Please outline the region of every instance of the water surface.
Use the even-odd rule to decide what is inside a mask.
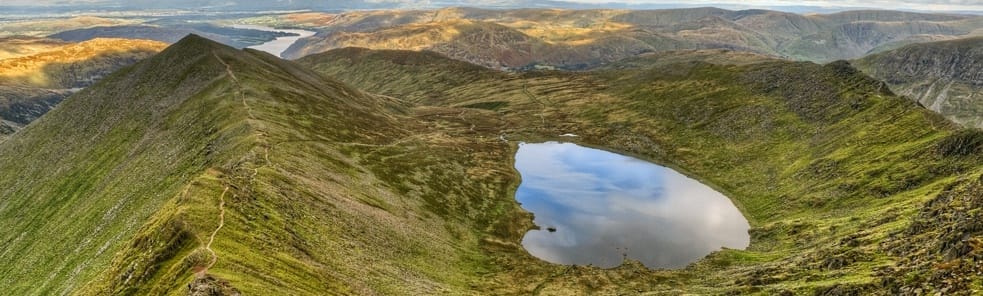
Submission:
[[[549,142],[537,144],[521,143],[516,156],[516,167],[523,178],[515,196],[522,206],[535,215],[534,223],[542,229],[529,231],[523,239],[523,246],[534,256],[553,263],[614,267],[620,265],[624,257],[638,260],[650,268],[680,268],[724,247],[738,249],[746,248],[749,243],[748,222],[729,199],[711,188],[673,170],[637,159],[600,150],[582,147],[574,144]]]
[[[296,29],[277,29],[270,27],[254,25],[234,25],[231,27],[238,29],[249,29],[274,32],[283,32],[296,34],[296,36],[290,36],[278,37],[274,40],[258,45],[247,47],[254,49],[267,52],[282,58],[282,54],[293,44],[297,42],[298,40],[315,35],[316,32]]]

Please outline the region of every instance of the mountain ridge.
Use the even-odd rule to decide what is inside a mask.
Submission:
[[[978,35],[983,17],[951,14],[927,14],[892,11],[862,11],[806,15],[764,10],[729,10],[708,7],[658,10],[615,10],[611,9],[579,10],[543,9],[491,10],[467,8],[447,8],[435,11],[416,10],[289,14],[272,18],[259,18],[251,20],[265,25],[302,27],[320,32],[293,45],[285,53],[287,57],[295,58],[336,48],[353,46],[377,49],[424,49],[436,51],[455,58],[494,68],[524,69],[540,66],[577,70],[612,62],[641,53],[687,49],[736,49],[786,58],[824,63],[836,60],[857,58],[876,50],[883,50],[885,45],[931,39]],[[482,50],[466,38],[453,38],[442,31],[420,34],[419,27],[447,28],[436,25],[453,21],[469,21],[486,24],[477,34],[493,41],[497,38],[509,40],[508,36],[523,36],[523,43],[493,42],[491,50]],[[398,35],[402,43],[413,43],[413,48],[403,47],[390,42],[391,37]],[[505,26],[495,30],[486,26],[493,25]],[[439,35],[446,38],[428,38],[432,35]],[[488,55],[498,59],[487,60]]]
[[[25,177],[33,176],[35,181],[27,184],[4,176],[4,224],[23,231],[21,237],[28,233],[50,233],[37,241],[27,242],[10,237],[14,232],[4,231],[3,236],[14,242],[3,249],[8,262],[33,262],[37,272],[34,276],[13,270],[14,264],[1,269],[6,286],[20,293],[44,294],[66,292],[80,287],[103,266],[108,263],[107,256],[93,256],[107,251],[111,254],[121,247],[127,233],[132,234],[136,225],[149,218],[169,193],[173,195],[189,176],[181,174],[202,170],[202,164],[192,159],[195,154],[185,152],[206,146],[201,141],[191,144],[178,139],[193,137],[194,131],[168,128],[161,118],[176,106],[187,93],[165,91],[161,84],[179,85],[191,89],[199,89],[211,81],[210,75],[188,76],[169,71],[179,71],[197,60],[191,58],[167,57],[167,49],[164,54],[119,71],[96,86],[82,91],[2,145],[5,175],[17,171]],[[46,220],[18,219],[11,215],[11,210],[43,207],[48,203],[62,215],[48,216]],[[74,164],[50,176],[40,176],[38,169],[23,167],[24,163],[10,159],[10,155],[20,155],[33,160],[35,166],[54,162]],[[85,261],[74,258],[38,258],[46,252],[90,254]],[[29,243],[36,254],[15,259],[9,257],[14,247],[24,248]],[[32,277],[51,278],[43,285],[27,285]],[[142,182],[136,186],[119,187],[136,180],[161,180],[157,182]],[[25,190],[34,184],[45,184],[46,190]],[[53,236],[51,227],[60,227],[62,236]],[[59,134],[58,138],[45,138],[45,134]],[[156,71],[162,75],[154,77],[148,74]],[[23,203],[37,199],[37,204]],[[147,142],[158,142],[153,147]]]
[[[0,283],[16,294],[352,294],[606,294],[665,293],[804,293],[827,294],[967,291],[973,287],[975,245],[983,235],[975,219],[948,219],[981,215],[965,204],[979,204],[983,133],[964,129],[893,93],[846,61],[820,65],[723,50],[656,53],[581,72],[535,71],[512,73],[488,69],[429,52],[342,49],[289,62],[255,50],[239,50],[191,35],[157,55],[126,68],[75,95],[0,146],[0,226],[0,239],[11,242],[0,247]],[[753,226],[748,250],[721,250],[681,270],[651,270],[632,260],[614,269],[549,264],[531,256],[521,246],[523,234],[536,226],[512,195],[521,180],[512,163],[518,142],[562,139],[630,155],[677,169],[729,196]],[[938,264],[955,264],[954,268],[935,270]],[[923,278],[935,272],[945,272],[942,278]]]
[[[456,142],[437,132],[407,135],[406,128],[426,130],[419,122],[406,116],[402,102],[358,91],[271,55],[253,50],[240,51],[191,35],[156,56],[125,69],[68,99],[64,104],[0,146],[4,154],[3,172],[20,172],[21,178],[0,176],[7,189],[1,192],[0,221],[9,226],[0,235],[14,242],[0,250],[0,256],[11,262],[35,262],[28,270],[0,268],[2,284],[16,293],[45,294],[61,291],[82,294],[161,294],[182,291],[320,294],[327,289],[336,293],[432,293],[463,289],[474,271],[467,267],[481,259],[473,247],[458,249],[457,241],[477,244],[470,231],[442,223],[445,219],[463,222],[496,213],[451,214],[421,210],[466,190],[482,190],[494,182],[475,182],[452,190],[418,189],[416,182],[448,183],[447,177],[430,177],[406,184],[395,182],[406,173],[434,170],[431,165],[395,170],[401,160],[461,154]],[[444,175],[461,176],[464,172],[452,168],[481,159],[459,156],[432,164],[450,167]],[[48,166],[61,161],[80,164],[46,177],[25,165]],[[33,211],[55,201],[62,206],[46,211],[48,218],[21,219],[15,212]],[[26,189],[64,181],[57,192]],[[47,135],[55,130],[61,137],[56,148]],[[32,278],[52,278],[43,285],[31,285]],[[44,254],[86,254],[55,259]],[[120,186],[137,180],[159,180],[132,186]],[[50,233],[42,239],[24,240],[24,236],[37,237],[35,233]],[[457,198],[458,207],[471,207],[465,198]],[[348,247],[353,243],[373,246],[358,250]],[[37,181],[22,184],[23,176]],[[53,214],[74,209],[76,214]],[[391,282],[398,273],[403,281]],[[29,147],[43,147],[28,154]],[[502,178],[494,174],[478,178]],[[65,228],[54,234],[52,227]],[[17,194],[29,190],[30,197]],[[15,162],[11,155],[24,156]]]
[[[978,101],[980,92],[983,88],[983,51],[979,50],[983,44],[983,37],[968,38],[909,45],[889,51],[868,56],[854,61],[858,66],[870,75],[886,81],[895,92],[907,96],[932,110],[940,113],[955,121],[968,126],[979,128],[983,127],[983,119],[979,115],[983,110],[983,106]]]

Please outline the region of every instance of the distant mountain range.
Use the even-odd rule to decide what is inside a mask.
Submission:
[[[821,65],[724,50],[681,51],[646,54],[583,72],[540,71],[502,72],[454,60],[437,53],[400,50],[337,49],[290,62],[256,50],[238,50],[198,36],[189,36],[151,57],[124,68],[65,100],[62,104],[0,145],[0,248],[0,286],[11,295],[578,295],[697,294],[840,295],[969,294],[977,285],[983,233],[983,132],[964,129],[897,95],[843,61]],[[569,132],[579,135],[574,141],[674,166],[727,194],[751,223],[751,245],[745,250],[722,249],[680,270],[651,270],[630,259],[617,268],[556,265],[533,257],[521,246],[523,234],[535,226],[512,196],[521,180],[512,163],[519,141],[547,141]]]
[[[866,10],[819,14],[709,8],[654,10],[595,9],[591,10],[446,8],[333,12],[300,12],[158,19],[77,17],[2,23],[0,30],[34,36],[0,37],[0,263],[0,290],[9,295],[674,295],[975,295],[983,283],[983,130],[968,127],[983,124],[983,16]],[[513,163],[520,142],[571,141],[675,168],[727,195],[749,222],[751,243],[747,249],[720,249],[681,269],[653,270],[627,258],[618,268],[552,264],[532,256],[523,245],[523,234],[537,226],[513,196],[522,180]],[[225,28],[232,23],[303,28],[319,32],[288,49],[289,60],[246,47],[282,34]],[[165,8],[176,3],[219,9],[299,8],[324,1],[178,1],[165,3],[143,0],[128,5]],[[403,1],[342,3],[350,7],[399,6]],[[542,2],[483,2],[504,7]]]
[[[174,43],[190,34],[196,34],[238,48],[242,48],[263,43],[288,34],[283,33],[248,29],[238,29],[207,24],[191,24],[173,25],[141,24],[138,25],[104,26],[89,28],[84,28],[59,32],[48,37],[61,40],[78,42],[98,38],[120,38],[154,40],[169,43]]]
[[[983,16],[928,14],[893,11],[852,11],[829,14],[798,14],[766,10],[745,10],[735,11],[716,8],[697,8],[654,10],[566,10],[544,9],[495,10],[470,8],[449,8],[438,10],[384,10],[337,13],[305,13],[278,15],[272,23],[267,16],[256,20],[272,26],[297,26],[319,31],[316,36],[303,39],[285,52],[285,57],[296,58],[332,49],[352,46],[376,49],[424,49],[439,52],[451,57],[494,68],[522,69],[535,67],[581,69],[611,62],[642,53],[684,49],[703,49],[714,48],[747,51],[783,58],[824,63],[840,59],[850,59],[912,43],[983,35]]]
[[[75,9],[116,9],[125,10],[170,9],[209,10],[223,11],[234,10],[246,11],[273,10],[316,10],[379,9],[433,9],[451,7],[495,8],[500,9],[533,8],[588,9],[666,9],[708,7],[717,7],[735,10],[756,9],[766,9],[796,13],[834,13],[848,10],[867,9],[886,9],[875,5],[865,6],[838,6],[834,3],[823,5],[756,5],[742,3],[738,1],[714,3],[710,2],[693,3],[679,2],[640,3],[613,0],[604,2],[590,3],[569,1],[543,0],[437,0],[422,1],[402,0],[375,1],[369,0],[337,1],[300,0],[273,0],[269,1],[249,0],[235,0],[231,1],[213,0],[198,1],[188,0],[168,0],[164,1],[138,0],[129,1],[115,0],[78,1],[58,2],[15,0],[0,5],[12,13],[27,13],[40,10],[65,12]],[[971,6],[964,9],[955,8],[944,12],[974,14],[983,14],[983,9]],[[927,12],[942,12],[935,10],[920,9],[916,6],[910,7],[890,7],[890,9]]]
[[[553,69],[582,70],[604,67],[625,59],[651,53],[685,50],[718,49],[773,57],[824,63],[839,59],[853,59],[918,43],[983,36],[983,16],[917,13],[894,11],[856,11],[806,15],[766,10],[730,10],[715,8],[697,8],[654,10],[597,9],[591,10],[447,8],[438,10],[380,10],[340,12],[311,12],[271,14],[248,18],[168,17],[146,21],[126,18],[93,17],[53,18],[31,21],[15,21],[0,25],[0,33],[49,36],[56,39],[22,38],[0,42],[0,58],[25,55],[65,44],[100,38],[146,39],[174,43],[189,34],[197,34],[237,48],[263,43],[283,34],[265,31],[228,28],[229,22],[257,24],[275,27],[298,27],[319,32],[316,36],[300,40],[285,52],[285,56],[294,59],[339,48],[352,47],[399,50],[429,50],[462,61],[491,68],[515,70]],[[954,100],[925,102],[926,98],[940,96],[911,93],[898,84],[890,84],[899,93],[920,98],[927,106],[948,116],[958,113],[974,118],[975,106],[960,103],[961,92],[971,97],[977,87],[967,88],[957,82],[950,87],[934,89],[947,94],[957,94]],[[28,94],[25,88],[7,88],[7,98],[52,97],[50,106],[32,111],[31,119],[37,117],[66,95],[63,91]],[[914,75],[926,79],[933,79],[933,72]],[[873,63],[859,64],[865,71],[874,69]],[[881,79],[886,71],[870,72]],[[22,120],[7,133],[29,122]],[[950,118],[965,123],[971,119]]]

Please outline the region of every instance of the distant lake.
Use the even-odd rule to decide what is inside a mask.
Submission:
[[[297,36],[291,36],[279,37],[274,40],[258,45],[247,47],[254,49],[267,52],[282,58],[282,54],[292,45],[301,39],[315,35],[316,32],[304,30],[292,29],[278,29],[270,27],[254,25],[232,25],[233,28],[240,29],[249,29],[274,32],[283,32],[297,34]]]
[[[740,212],[726,196],[699,182],[668,168],[630,157],[568,143],[549,142],[537,144],[520,143],[515,161],[522,178],[516,197],[523,208],[535,214],[534,223],[542,229],[529,231],[524,237],[522,243],[526,250],[536,257],[553,263],[564,264],[592,265],[607,268],[621,265],[624,256],[641,261],[648,268],[681,268],[721,248],[745,249],[749,244],[748,223]]]

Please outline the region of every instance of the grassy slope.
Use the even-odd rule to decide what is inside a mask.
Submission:
[[[209,291],[298,295],[539,294],[543,295],[669,293],[876,291],[887,293],[925,283],[939,258],[971,260],[973,243],[961,239],[979,237],[976,225],[964,219],[933,219],[937,213],[958,217],[973,213],[983,135],[957,131],[953,125],[905,100],[880,92],[882,86],[843,64],[820,65],[763,60],[736,66],[649,57],[669,64],[654,68],[643,67],[644,61],[591,73],[540,73],[508,74],[482,70],[438,56],[409,53],[341,51],[304,60],[332,75],[406,100],[368,94],[255,50],[238,51],[192,36],[169,49],[86,90],[0,146],[0,238],[11,242],[0,247],[0,284],[15,294],[174,295]],[[515,144],[498,139],[544,140],[566,132],[580,134],[582,143],[631,154],[679,168],[730,195],[754,226],[752,246],[747,251],[724,250],[681,271],[651,271],[632,261],[612,270],[547,264],[526,254],[518,244],[532,220],[511,197],[520,177],[511,167]],[[434,80],[449,78],[440,92],[405,75]],[[971,274],[972,268],[954,268],[954,275]],[[926,288],[955,287],[941,280]],[[906,238],[918,239],[919,245],[903,245]],[[925,210],[921,206],[943,191]]]
[[[746,251],[722,251],[682,271],[645,271],[632,264],[613,270],[545,265],[523,254],[514,238],[487,238],[485,248],[495,259],[494,276],[483,289],[499,293],[526,293],[563,294],[579,291],[634,293],[640,290],[707,292],[735,291],[775,293],[782,290],[849,292],[853,289],[889,292],[924,284],[905,276],[932,270],[927,263],[940,259],[932,256],[902,256],[879,243],[904,239],[909,223],[925,202],[961,177],[979,175],[979,144],[957,144],[972,151],[966,155],[946,153],[942,143],[952,142],[957,128],[937,115],[883,91],[881,84],[838,62],[827,66],[767,60],[746,65],[717,65],[701,62],[658,63],[662,60],[674,60],[678,57],[653,58],[654,68],[638,67],[637,63],[619,70],[617,65],[594,73],[533,73],[509,75],[487,71],[482,75],[445,73],[443,69],[461,69],[452,62],[427,53],[418,56],[430,61],[426,71],[405,62],[408,52],[357,52],[342,50],[301,59],[301,63],[365,89],[437,105],[471,106],[464,118],[500,117],[506,122],[487,129],[524,140],[548,139],[567,132],[578,134],[581,142],[675,166],[730,195],[752,224],[752,246]],[[440,91],[444,101],[432,99],[435,92],[414,77],[458,77],[454,85]],[[874,271],[906,265],[895,261],[920,262],[904,272],[886,274]],[[933,237],[939,229],[921,230],[922,236]],[[934,249],[933,240],[930,244],[913,248]],[[883,278],[898,284],[881,286]],[[971,140],[979,135],[969,132]]]
[[[251,50],[240,52],[192,36],[155,57],[126,70],[66,101],[65,105],[1,146],[4,157],[0,211],[3,239],[13,242],[0,248],[0,256],[10,264],[0,269],[0,284],[15,294],[46,294],[66,292],[83,295],[136,295],[185,294],[187,289],[237,291],[247,294],[423,294],[468,293],[486,268],[487,257],[479,249],[481,233],[510,230],[497,217],[518,212],[511,198],[498,193],[509,191],[517,181],[510,167],[496,165],[510,156],[508,145],[462,136],[468,127],[426,117],[440,118],[439,110],[426,115],[409,114],[403,102],[360,92],[269,55]],[[43,168],[58,168],[53,175]]]
[[[127,245],[141,225],[156,214],[166,202],[178,195],[182,187],[209,167],[231,161],[225,154],[242,149],[241,142],[247,128],[234,118],[244,116],[235,103],[192,98],[222,82],[215,79],[223,72],[202,54],[194,53],[208,48],[191,44],[185,51],[172,50],[132,67],[120,71],[99,85],[75,95],[42,119],[0,146],[1,185],[0,198],[0,235],[6,243],[0,249],[0,256],[6,264],[0,267],[0,285],[12,294],[61,294],[81,287],[107,267],[114,253]]]

